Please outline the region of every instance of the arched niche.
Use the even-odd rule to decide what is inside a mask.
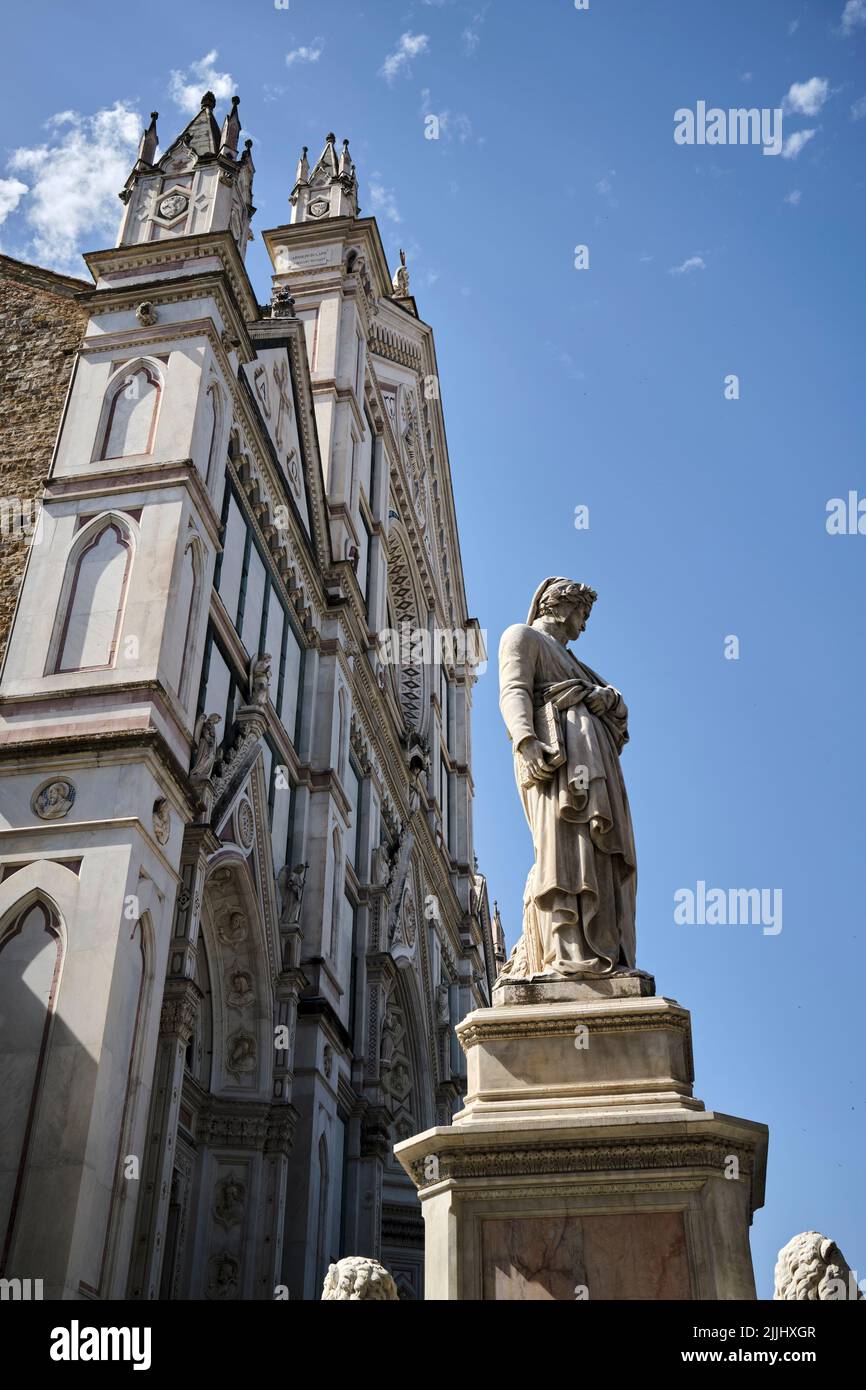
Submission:
[[[56,1012],[64,953],[65,935],[56,905],[45,895],[31,892],[6,914],[0,927],[0,1094],[3,1098],[3,1121],[0,1127],[0,1274],[5,1273],[14,1235],[49,1055],[50,1036]]]
[[[106,669],[115,666],[135,547],[134,532],[129,519],[117,513],[108,513],[89,524],[76,538],[68,555],[47,665],[46,674],[82,670]]]
[[[102,408],[94,458],[107,460],[145,455],[152,452],[161,398],[164,386],[162,369],[152,358],[139,358],[121,365],[109,379]]]

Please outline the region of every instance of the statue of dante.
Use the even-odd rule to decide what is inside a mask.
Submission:
[[[566,644],[580,637],[597,595],[589,586],[560,577],[546,578],[534,596],[526,624],[515,624],[504,632],[500,646],[500,708],[513,746],[516,781],[533,839],[535,858],[524,892],[523,935],[501,974],[508,978],[592,978],[635,968],[636,858],[631,817],[618,755],[628,739],[626,706],[620,693],[575,657]]]

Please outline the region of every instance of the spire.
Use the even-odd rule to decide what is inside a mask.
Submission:
[[[138,161],[152,166],[158,146],[157,126],[158,112],[152,111],[150,124],[143,133],[141,138],[138,155]]]
[[[225,116],[220,137],[220,154],[233,156],[237,154],[238,142],[241,126],[238,114],[239,96],[232,97],[231,111]]]
[[[157,241],[215,231],[230,231],[243,257],[250,235],[249,224],[255,210],[252,203],[253,164],[250,139],[245,142],[243,151],[238,157],[238,145],[241,127],[238,96],[234,97],[220,129],[214,114],[217,99],[210,90],[202,96],[200,109],[157,161],[157,113],[152,113],[151,124],[142,137],[137,161],[120,196],[126,207],[117,245],[148,241]]]
[[[499,909],[498,902],[494,899],[493,924],[492,934],[493,938],[494,958],[500,968],[505,963],[507,956],[506,942]]]
[[[342,153],[338,155],[336,147],[336,135],[331,131],[327,136],[321,155],[310,171],[306,146],[299,162],[294,186],[289,200],[292,206],[292,222],[358,215],[357,182],[355,167],[351,159],[348,140],[343,140]]]

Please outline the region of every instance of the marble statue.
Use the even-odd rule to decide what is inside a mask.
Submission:
[[[864,1297],[858,1286],[856,1277],[835,1242],[816,1231],[807,1231],[792,1238],[779,1253],[775,1271],[774,1301],[857,1301]]]
[[[281,927],[296,926],[300,919],[308,863],[301,863],[292,868],[287,864],[281,869],[277,880],[277,884],[281,900],[281,909],[279,923]]]
[[[213,770],[217,752],[216,727],[221,721],[221,716],[214,714],[206,715],[202,713],[197,721],[194,732],[193,755],[190,776],[193,781],[207,781]]]
[[[400,265],[394,275],[393,280],[394,297],[398,298],[406,298],[409,294],[409,275],[407,264],[406,254],[404,250],[400,248]]]
[[[249,668],[249,697],[251,705],[264,707],[268,703],[270,688],[270,676],[272,659],[269,653],[258,657],[252,657]]]
[[[592,978],[635,969],[636,858],[630,811],[619,759],[628,737],[626,706],[620,693],[574,656],[567,644],[580,638],[597,595],[589,586],[560,577],[547,578],[535,593],[526,623],[507,628],[500,643],[500,708],[513,746],[515,776],[536,852],[524,894],[523,935],[501,974],[507,978]]]
[[[324,1283],[321,1301],[399,1301],[396,1285],[390,1273],[379,1262],[363,1257],[346,1257],[330,1265]]]

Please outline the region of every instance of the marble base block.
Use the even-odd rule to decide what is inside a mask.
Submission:
[[[748,1230],[753,1213],[763,1202],[768,1129],[763,1125],[706,1110],[693,1091],[690,1015],[677,1001],[653,995],[651,978],[636,973],[603,981],[516,981],[498,986],[493,1008],[473,1011],[456,1029],[468,1062],[466,1104],[450,1126],[432,1129],[396,1145],[396,1156],[419,1190],[425,1221],[425,1296],[432,1300],[755,1299]]]

